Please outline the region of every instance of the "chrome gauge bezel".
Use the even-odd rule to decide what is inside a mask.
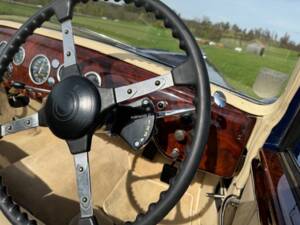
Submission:
[[[64,65],[65,64],[62,64],[58,67],[56,77],[58,82],[60,82],[61,81],[60,74],[61,71]]]
[[[49,58],[45,55],[43,54],[39,54],[35,56],[31,61],[29,67],[29,76],[31,80],[34,84],[41,85],[47,82],[48,79],[50,75],[51,69],[51,64]],[[45,78],[46,79],[42,82],[37,82],[33,79],[31,71],[32,65],[33,67],[33,62],[38,58],[40,57],[45,57],[43,58],[47,59],[48,68],[47,75]]]
[[[0,46],[3,44],[5,44],[5,46],[9,43],[6,41],[0,41]]]
[[[85,73],[84,76],[85,77],[88,79],[88,77],[87,76],[91,74],[96,75],[98,82],[98,83],[101,88],[102,82],[102,78],[101,77],[97,72],[93,71],[88,71],[90,72]]]
[[[13,58],[13,61],[14,65],[18,66],[22,64],[23,63],[25,59],[26,53],[25,49],[22,47],[20,47],[18,53],[16,53],[17,55],[20,51],[24,52],[22,53],[23,55],[22,56],[22,60],[20,62],[16,62],[15,58],[16,54]]]
[[[13,65],[11,62],[7,68],[7,73],[6,74],[8,78],[10,78],[12,74],[13,70]],[[7,41],[0,41],[0,47],[3,43],[5,46],[4,49],[8,43]]]

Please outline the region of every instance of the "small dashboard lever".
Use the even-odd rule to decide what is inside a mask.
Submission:
[[[24,83],[18,82],[13,82],[12,85],[13,88],[18,89],[25,89],[26,85]]]

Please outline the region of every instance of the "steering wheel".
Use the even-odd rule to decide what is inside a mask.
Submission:
[[[172,30],[173,37],[180,41],[180,48],[186,52],[187,60],[179,66],[173,69],[169,73],[140,82],[116,88],[107,89],[98,87],[88,79],[84,78],[79,69],[76,59],[76,52],[72,27],[73,9],[80,2],[87,4],[88,0],[55,0],[48,5],[41,9],[26,22],[22,26],[14,35],[0,56],[0,77],[2,78],[7,67],[20,47],[33,32],[55,14],[62,27],[63,39],[64,67],[62,73],[61,82],[54,86],[43,108],[33,115],[1,125],[1,137],[24,130],[42,126],[49,127],[53,134],[66,141],[74,158],[77,180],[77,187],[79,196],[81,217],[78,223],[83,225],[98,224],[93,214],[92,197],[88,153],[91,147],[91,140],[96,129],[103,124],[106,114],[111,112],[118,104],[132,99],[147,95],[153,92],[174,86],[192,86],[195,90],[195,99],[194,103],[196,108],[193,140],[186,150],[186,157],[181,164],[176,176],[170,182],[168,190],[161,193],[158,202],[150,204],[146,213],[137,215],[135,222],[126,222],[126,224],[143,225],[156,225],[165,217],[181,198],[189,186],[197,170],[208,136],[208,131],[210,123],[210,87],[205,63],[200,50],[191,33],[181,19],[169,8],[163,3],[158,0],[123,0],[127,4],[133,3],[137,7],[142,7],[148,12],[154,13],[157,19],[163,20],[165,27]],[[21,213],[19,207],[8,196],[3,185],[0,186],[0,206],[5,215],[14,225],[35,224],[35,222],[28,219],[27,215]]]

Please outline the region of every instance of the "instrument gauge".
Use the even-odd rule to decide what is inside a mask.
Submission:
[[[51,67],[50,60],[44,55],[36,55],[32,60],[29,67],[29,74],[31,79],[33,83],[40,85],[45,83],[47,80],[50,74]]]
[[[84,76],[90,80],[91,81],[98,86],[101,86],[102,81],[100,75],[97,73],[93,71],[89,71],[91,72],[87,72]]]
[[[7,44],[7,42],[5,41],[1,41],[0,44],[0,53],[3,51]]]
[[[13,59],[13,63],[18,66],[19,65],[20,65],[24,62],[25,56],[25,49],[22,47],[20,47],[19,50],[15,55]]]
[[[10,77],[12,72],[13,72],[13,66],[11,62],[7,68],[7,72],[9,73],[5,74],[9,76],[7,77]],[[5,48],[7,44],[7,42],[5,41],[1,41],[0,44],[0,56],[1,54],[1,53]]]

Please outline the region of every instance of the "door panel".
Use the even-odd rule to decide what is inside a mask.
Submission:
[[[283,166],[281,157],[279,153],[273,152],[269,150],[264,150],[260,152],[261,162],[255,160],[252,165],[254,176],[256,193],[260,216],[261,222],[262,225],[293,225],[300,224],[300,213],[299,208],[297,204],[297,200],[293,192],[293,187],[288,180],[285,170]]]

